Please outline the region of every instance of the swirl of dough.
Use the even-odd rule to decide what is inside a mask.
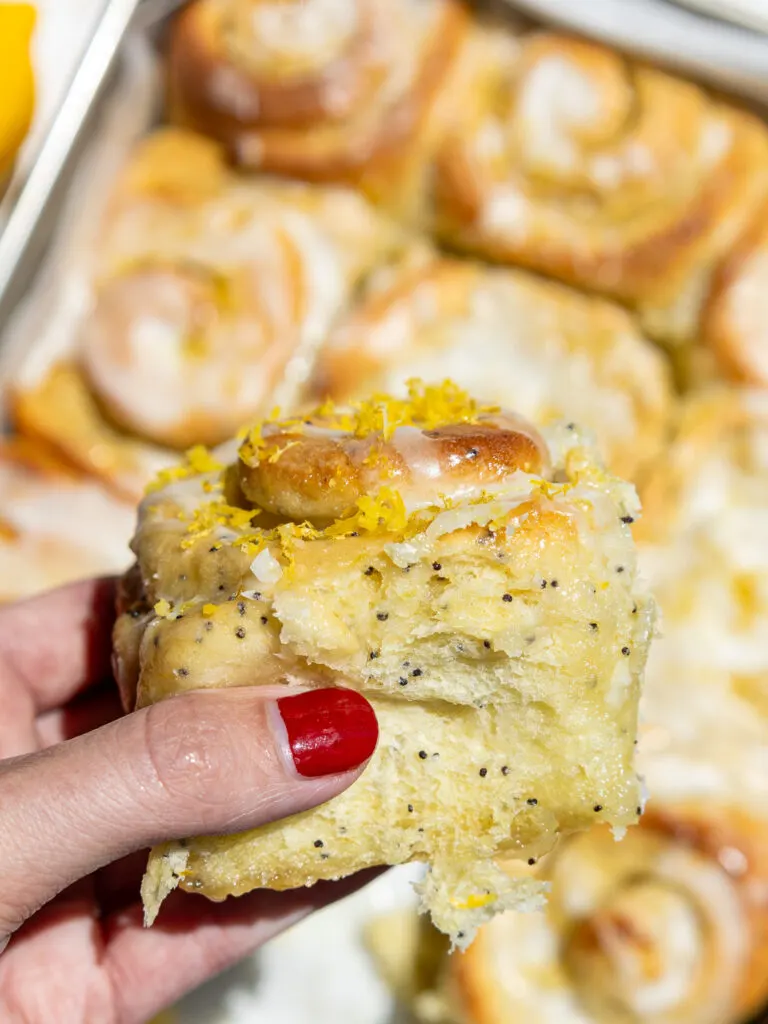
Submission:
[[[552,885],[545,915],[511,914],[497,918],[482,930],[475,944],[448,968],[470,1024],[529,1024],[534,1020],[572,1024],[615,1024],[620,1021],[648,1024],[737,1024],[758,1006],[765,989],[765,913],[758,890],[764,885],[768,834],[765,825],[723,808],[703,807],[652,812],[618,844],[607,829],[598,829],[571,839],[541,863],[541,873]]]
[[[362,276],[401,245],[401,230],[382,218],[361,196],[345,189],[274,181],[245,182],[227,169],[218,146],[185,130],[163,129],[141,141],[114,191],[100,237],[98,273],[94,274],[93,307],[84,318],[66,369],[57,350],[51,360],[33,359],[17,389],[17,410],[27,429],[64,452],[67,458],[104,477],[122,494],[140,494],[160,462],[175,458],[173,451],[200,442],[219,443],[275,399],[290,404],[296,385],[320,340]]]
[[[731,1011],[744,957],[747,919],[734,886],[720,865],[697,850],[659,839],[643,831],[633,836],[615,859],[590,853],[588,861],[579,865],[579,843],[574,843],[554,868],[558,913],[580,900],[584,901],[563,930],[565,937],[564,964],[579,999],[597,1021],[608,1020],[617,1009],[620,1018],[714,1024]]]
[[[180,15],[173,28],[169,59],[171,105],[177,119],[220,139],[242,165],[317,180],[355,182],[392,195],[398,178],[400,197],[408,190],[403,181],[412,182],[411,168],[422,164],[421,150],[430,146],[438,98],[465,33],[467,13],[456,0],[199,0]]]
[[[264,510],[299,521],[331,520],[339,518],[365,495],[373,497],[385,486],[396,488],[409,511],[434,504],[436,492],[449,501],[465,500],[494,490],[515,470],[545,476],[550,467],[546,445],[536,429],[515,415],[480,411],[472,405],[465,411],[466,422],[428,428],[418,408],[420,397],[411,384],[409,403],[375,398],[356,409],[335,411],[303,420],[286,429],[268,424],[251,433],[241,449],[239,483],[246,497]],[[372,421],[381,420],[383,428],[361,434]]]
[[[647,329],[667,342],[694,342],[709,277],[761,205],[768,189],[768,136],[763,125],[746,114],[713,101],[697,87],[650,68],[631,64],[614,52],[586,42],[546,34],[530,35],[521,46],[502,33],[480,32],[476,44],[476,70],[460,117],[438,152],[435,186],[437,228],[447,241],[486,256],[523,265],[585,288],[620,298],[639,309]]]
[[[630,314],[606,301],[582,295],[519,271],[484,268],[468,262],[432,257],[375,275],[362,299],[338,323],[320,352],[313,383],[314,393],[343,401],[373,389],[400,394],[409,377],[429,379],[446,374],[480,397],[516,411],[537,423],[571,419],[594,431],[605,459],[613,470],[633,479],[642,465],[655,457],[665,435],[673,405],[668,369],[662,355],[640,333]]]
[[[91,385],[123,427],[151,441],[180,449],[198,441],[212,445],[224,439],[264,404],[301,338],[302,326],[318,315],[324,320],[338,299],[341,281],[334,271],[333,254],[308,224],[298,221],[298,232],[273,214],[269,219],[256,203],[230,238],[205,230],[185,254],[152,254],[101,285],[93,313],[85,324],[81,339],[83,364]],[[331,268],[330,287],[321,300],[318,268],[322,260]]]

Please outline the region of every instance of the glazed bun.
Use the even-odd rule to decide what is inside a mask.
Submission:
[[[453,87],[459,56],[470,25],[469,11],[461,0],[284,0],[278,5],[260,0],[195,0],[178,17],[170,33],[169,82],[171,117],[221,140],[233,161],[243,167],[317,181],[352,183],[391,208],[409,216],[418,214],[431,156],[444,122],[452,115]]]
[[[747,226],[758,221],[768,192],[768,132],[760,119],[712,97],[697,86],[588,41],[536,31],[519,39],[503,28],[479,29],[473,42],[475,71],[469,75],[449,130],[438,149],[434,179],[435,230],[452,246],[494,260],[525,266],[542,274],[617,298],[637,310],[645,329],[670,347],[696,346],[710,279]]]
[[[535,874],[550,885],[547,906],[541,914],[506,913],[486,924],[466,953],[449,957],[446,940],[412,911],[402,910],[374,919],[366,929],[367,945],[384,980],[420,1024],[526,1024],[555,1021],[559,1024],[605,1024],[628,1021],[646,1024],[743,1024],[760,1006],[766,990],[765,971],[768,954],[764,892],[768,862],[768,827],[735,811],[702,806],[646,812],[640,827],[631,829],[619,844],[604,827],[569,838],[534,869],[508,861],[507,870],[521,879]]]
[[[231,172],[218,145],[196,134],[166,127],[139,143],[115,188],[99,237],[99,258],[94,270],[92,302],[72,350],[49,362],[33,361],[15,391],[15,414],[21,428],[59,449],[67,459],[104,478],[116,490],[138,500],[149,478],[194,443],[216,444],[229,438],[244,421],[291,399],[293,387],[333,322],[367,272],[400,245],[401,231],[374,211],[360,195],[344,189],[265,179],[250,182]]]
[[[536,860],[562,835],[604,821],[621,827],[636,820],[640,799],[633,764],[637,701],[653,621],[653,605],[637,578],[630,525],[638,511],[633,488],[607,474],[574,424],[539,431],[516,415],[480,405],[450,383],[434,388],[412,381],[406,400],[380,396],[344,409],[329,403],[296,419],[262,422],[248,431],[237,450],[211,454],[197,448],[183,466],[162,476],[142,505],[134,546],[139,565],[128,581],[116,637],[116,671],[128,707],[147,705],[187,689],[294,681],[306,686],[340,685],[364,692],[378,715],[381,743],[360,780],[326,805],[241,836],[196,838],[153,851],[143,890],[148,921],[153,920],[164,896],[174,885],[218,899],[260,887],[286,889],[346,875],[367,866],[419,860],[430,864],[420,895],[437,926],[464,947],[480,923],[502,909],[536,902],[537,885],[510,879],[494,861],[505,850]]]

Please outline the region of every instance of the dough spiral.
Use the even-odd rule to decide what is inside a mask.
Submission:
[[[415,212],[417,192],[447,103],[446,88],[470,18],[459,0],[198,0],[178,17],[173,31],[169,59],[171,106],[176,119],[220,139],[241,166],[314,180],[353,183],[400,212]]]
[[[400,230],[379,216],[360,196],[345,190],[266,180],[248,183],[228,170],[218,147],[201,136],[166,128],[142,141],[117,186],[105,223],[92,303],[73,352],[20,385],[14,402],[21,427],[62,450],[67,458],[108,479],[116,489],[138,500],[148,479],[178,451],[197,443],[215,444],[231,436],[245,419],[266,412],[281,390],[280,401],[288,399],[313,352],[363,276],[402,244]]]
[[[475,69],[464,92],[467,98],[436,155],[435,189],[436,229],[446,241],[491,259],[523,265],[569,283],[618,298],[636,308],[647,331],[673,345],[695,345],[711,277],[744,230],[756,218],[768,192],[768,134],[759,120],[714,100],[697,87],[591,43],[544,33],[529,34],[521,42],[502,29],[477,33]]]

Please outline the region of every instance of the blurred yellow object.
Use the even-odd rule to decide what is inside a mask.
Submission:
[[[35,87],[30,48],[31,39],[36,20],[36,11],[32,5],[20,3],[0,4],[0,192],[11,170],[16,154],[26,135],[32,119],[35,97]]]

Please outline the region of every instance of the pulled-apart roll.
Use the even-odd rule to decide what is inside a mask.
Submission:
[[[451,114],[449,85],[470,18],[461,0],[197,0],[179,15],[172,29],[169,57],[171,117],[221,140],[237,163],[246,167],[320,181],[354,183],[401,212],[416,213],[427,164],[441,123]]]
[[[295,420],[267,420],[247,431],[238,452],[193,450],[184,465],[163,475],[142,504],[134,545],[138,567],[127,579],[115,636],[115,669],[127,707],[142,706],[192,688],[299,682],[305,686],[340,685],[362,691],[376,708],[380,745],[360,780],[333,801],[281,823],[233,837],[202,837],[165,845],[152,852],[143,888],[147,919],[152,922],[166,893],[176,886],[217,898],[261,887],[285,889],[345,875],[367,866],[419,860],[430,864],[420,895],[437,926],[464,947],[479,924],[499,910],[531,901],[537,886],[510,879],[494,862],[502,852],[538,859],[559,836],[602,821],[621,826],[636,820],[640,800],[633,762],[637,699],[653,621],[653,605],[637,578],[630,527],[638,512],[634,489],[607,474],[573,424],[538,431],[518,416],[478,404],[450,383],[436,389],[412,382],[407,400],[381,396],[345,409],[328,404]]]
[[[514,409],[541,425],[559,419],[573,420],[594,432],[602,454],[614,472],[632,479],[659,450],[667,432],[673,403],[668,368],[662,355],[641,334],[631,316],[617,306],[517,271],[485,268],[477,264],[418,253],[395,271],[388,267],[371,278],[364,297],[341,321],[321,350],[312,385],[317,395],[343,400],[377,390],[402,394],[410,377],[434,378],[444,374],[460,381],[472,394]]]
[[[281,386],[296,377],[365,272],[399,243],[400,232],[383,221],[360,196],[343,190],[272,181],[245,182],[229,172],[216,145],[201,137],[168,128],[149,137],[139,147],[119,183],[104,227],[94,284],[93,309],[85,316],[77,350],[66,365],[44,366],[20,386],[15,408],[22,430],[40,435],[92,472],[102,473],[123,492],[141,491],[163,457],[158,448],[182,449],[196,443],[217,443],[232,435],[245,419],[263,413]],[[154,462],[148,478],[144,468]]]
[[[544,33],[513,40],[505,29],[480,29],[473,40],[474,61],[448,134],[438,150],[434,183],[437,231],[451,244],[495,260],[520,264],[584,288],[621,299],[638,310],[646,330],[669,344],[695,344],[712,276],[746,227],[756,220],[768,192],[768,131],[757,118],[711,98],[696,86],[649,67],[633,63],[614,51],[584,41]]]
[[[17,600],[81,578],[125,571],[131,557],[128,546],[135,524],[134,507],[116,500],[95,481],[87,479],[66,467],[49,451],[22,439],[11,439],[0,444],[0,602]]]

